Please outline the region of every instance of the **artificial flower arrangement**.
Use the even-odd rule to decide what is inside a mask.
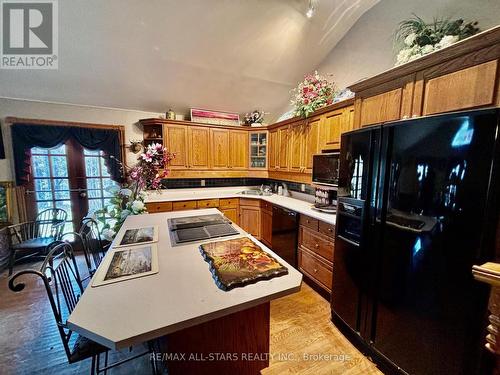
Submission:
[[[317,109],[333,103],[334,96],[336,88],[334,83],[319,75],[316,70],[313,74],[309,74],[305,76],[303,81],[299,83],[298,87],[292,90],[293,96],[291,102],[295,109],[294,112],[294,116],[299,116],[305,118],[312,114]]]
[[[414,14],[413,17],[400,23],[396,35],[396,39],[399,45],[402,45],[396,58],[396,65],[400,65],[416,59],[424,55],[449,46],[461,40],[471,36],[480,31],[477,26],[477,22],[466,22],[462,19],[453,20],[443,19],[434,19],[432,23],[428,23]]]
[[[244,121],[246,125],[257,124],[262,124],[265,115],[264,111],[254,110],[253,112],[247,113],[245,115]]]
[[[103,225],[102,236],[109,241],[113,239],[125,220],[130,215],[136,215],[148,213],[144,202],[145,196],[144,189],[160,190],[161,186],[161,180],[169,175],[169,171],[168,166],[171,160],[175,158],[175,154],[169,152],[160,143],[153,143],[148,145],[144,153],[139,156],[137,164],[131,168],[126,167],[122,162],[117,161],[122,169],[126,173],[128,181],[121,188],[117,187],[109,190],[113,195],[110,201],[110,205],[95,213],[96,217]]]

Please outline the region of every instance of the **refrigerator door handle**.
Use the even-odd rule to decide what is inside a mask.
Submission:
[[[358,243],[348,239],[343,236],[338,234],[337,237],[342,240],[354,246],[358,247],[361,245]]]

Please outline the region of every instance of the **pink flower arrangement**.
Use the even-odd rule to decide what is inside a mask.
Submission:
[[[296,116],[307,117],[317,109],[333,103],[333,99],[335,92],[335,84],[320,76],[316,70],[313,74],[309,74],[304,77],[304,81],[300,83],[296,89],[292,90],[293,96],[291,103],[295,108],[294,115]]]
[[[128,171],[128,175],[131,180],[131,185],[136,185],[136,191],[137,193],[145,188],[157,190],[161,188],[161,180],[167,177],[169,173],[168,166],[171,160],[175,158],[175,154],[168,152],[166,148],[164,148],[162,144],[152,142],[138,158],[139,162]]]

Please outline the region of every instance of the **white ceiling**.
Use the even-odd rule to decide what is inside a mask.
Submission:
[[[74,0],[59,2],[59,70],[0,70],[0,96],[160,112],[171,108],[180,113],[187,112],[191,106],[244,113],[259,107],[270,113],[268,120],[276,119],[289,100],[289,92],[305,74],[317,67],[358,18],[380,0],[314,0],[316,11],[312,20],[305,17],[308,0]]]

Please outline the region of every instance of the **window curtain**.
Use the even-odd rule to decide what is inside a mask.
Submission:
[[[113,157],[122,162],[119,130],[115,129],[100,129],[81,127],[44,125],[13,124],[11,128],[12,134],[13,150],[15,166],[16,182],[19,187],[30,181],[31,167],[31,148],[35,147],[50,148],[55,147],[63,143],[72,137],[85,148],[92,150],[99,150],[104,152],[108,169],[112,179],[118,182],[122,181],[122,172],[119,164],[109,157]]]

